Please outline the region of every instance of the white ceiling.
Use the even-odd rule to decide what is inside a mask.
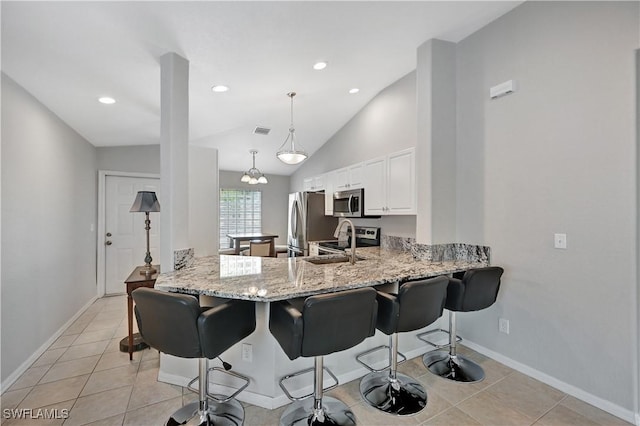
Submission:
[[[291,103],[286,92],[295,91],[294,116],[297,140],[312,154],[380,91],[415,68],[417,46],[432,38],[457,42],[521,3],[501,1],[439,2],[424,1],[402,2],[266,2],[223,2],[207,1],[185,2],[13,2],[1,1],[2,70],[95,146],[159,144],[160,128],[160,76],[159,57],[168,52],[176,52],[190,61],[190,143],[218,147],[220,170],[247,170],[251,164],[250,148],[259,149],[255,165],[265,173],[290,175],[297,167],[281,164],[274,154],[287,136]],[[269,136],[253,135],[252,131],[256,125],[272,128]],[[106,94],[118,100],[115,105],[102,105],[96,99]],[[225,84],[232,89],[218,95],[210,90],[214,84]],[[329,65],[324,71],[314,71],[311,65],[320,60],[328,61]],[[357,95],[347,94],[351,87],[361,88]]]

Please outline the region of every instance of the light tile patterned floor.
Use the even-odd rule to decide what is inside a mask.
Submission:
[[[33,420],[2,419],[2,425],[143,425],[162,425],[171,414],[185,403],[195,399],[195,395],[186,389],[157,381],[159,358],[156,350],[137,352],[134,361],[129,361],[127,353],[119,352],[119,342],[127,333],[125,296],[100,298],[70,326],[63,334],[2,396],[1,409],[21,408],[69,410],[69,419]],[[486,372],[486,380],[475,384],[457,384],[435,377],[426,371],[419,357],[401,365],[400,370],[420,380],[426,387],[428,394],[428,407],[417,415],[399,418],[381,413],[365,404],[359,394],[359,380],[344,384],[328,394],[340,399],[351,407],[359,425],[456,425],[624,425],[628,423],[462,346],[461,352],[480,363]],[[284,407],[274,410],[245,405],[245,425],[276,425]]]

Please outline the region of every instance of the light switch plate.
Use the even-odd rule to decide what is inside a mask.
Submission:
[[[567,235],[565,234],[556,233],[555,235],[554,233],[554,247],[560,249],[566,249],[567,247]]]

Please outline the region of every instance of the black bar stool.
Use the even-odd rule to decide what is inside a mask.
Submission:
[[[360,386],[360,393],[368,404],[384,412],[397,415],[411,415],[417,413],[425,407],[427,402],[427,395],[423,386],[414,378],[397,372],[398,342],[398,333],[417,330],[433,323],[442,315],[447,289],[448,277],[437,277],[430,279],[405,283],[400,287],[397,295],[381,292],[377,294],[378,309],[377,322],[377,329],[390,336],[389,353],[390,359],[388,371],[377,371],[359,359],[364,355],[386,346],[381,346],[358,355],[357,360],[373,371],[361,379]]]
[[[309,371],[310,369],[287,376],[280,380],[280,386],[288,397],[295,401],[283,413],[280,419],[280,425],[355,425],[355,416],[345,404],[337,399],[323,396],[323,391],[337,386],[337,379],[328,369],[336,384],[329,388],[323,390],[323,356],[353,347],[374,334],[377,309],[376,292],[373,288],[363,288],[309,297],[304,300],[304,305],[299,309],[287,301],[270,303],[269,329],[289,358],[293,360],[299,357],[314,357],[314,393],[296,398],[292,396],[283,384],[285,380]]]
[[[199,306],[198,299],[190,295],[170,293],[148,288],[137,288],[132,294],[135,304],[135,313],[140,333],[147,344],[161,352],[183,358],[199,358],[199,376],[189,383],[189,388],[197,379],[198,385],[199,401],[188,404],[172,414],[166,426],[183,424],[193,419],[199,426],[212,425],[242,425],[244,418],[244,408],[234,397],[249,385],[249,379],[231,371],[225,371],[217,367],[208,369],[208,359],[215,358],[254,331],[256,326],[255,307],[252,301],[231,300],[218,306],[204,310]],[[244,385],[230,396],[215,395],[208,392],[208,373],[212,370],[222,371],[244,381]]]
[[[461,279],[449,278],[445,308],[450,311],[449,322],[449,351],[432,351],[424,355],[423,362],[430,372],[444,378],[455,381],[470,383],[481,381],[485,376],[484,371],[481,366],[456,352],[457,337],[456,332],[456,312],[468,312],[482,310],[495,303],[500,286],[500,279],[504,271],[502,267],[485,267],[467,270]]]

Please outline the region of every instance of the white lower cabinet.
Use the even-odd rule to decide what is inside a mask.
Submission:
[[[364,211],[366,215],[407,215],[416,214],[416,190],[415,167],[415,149],[411,148],[364,162],[363,173],[363,182],[365,190],[364,200],[365,204]]]

